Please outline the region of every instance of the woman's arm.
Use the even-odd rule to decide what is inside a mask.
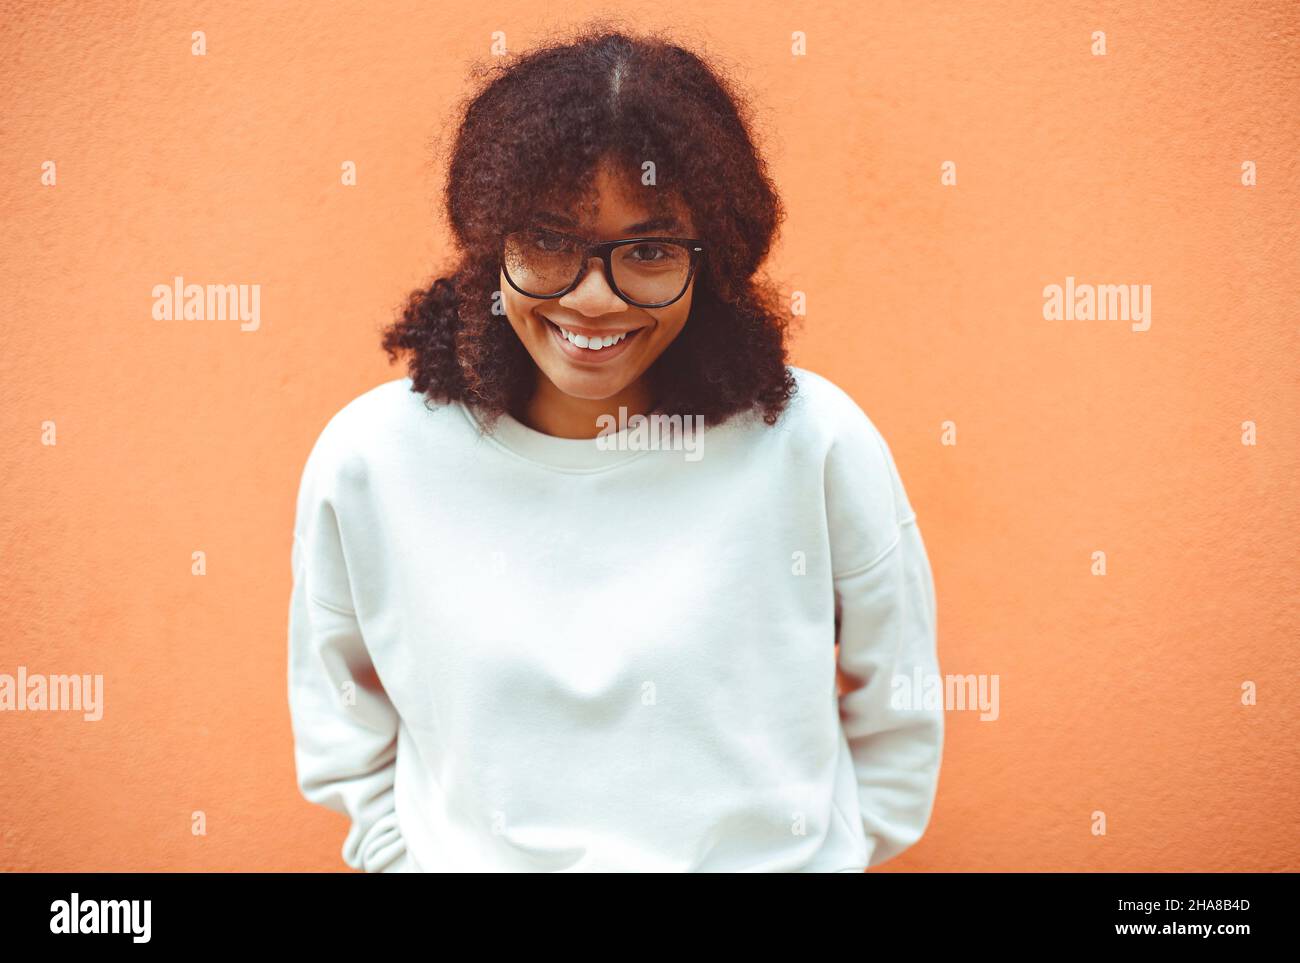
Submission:
[[[328,478],[316,476],[325,468],[319,445],[308,459],[299,496],[292,551],[293,586],[289,615],[289,657],[288,688],[298,785],[305,798],[349,817],[352,823],[341,850],[345,863],[368,872],[406,871],[413,868],[397,822],[393,791],[399,716],[378,679],[353,608],[336,516],[327,496]]]
[[[914,515],[899,526],[898,539],[883,556],[865,568],[835,578],[841,688],[839,699],[841,720],[854,761],[859,790],[860,812],[871,849],[869,867],[888,860],[918,841],[927,826],[935,797],[943,743],[944,725],[941,685],[938,704],[927,707],[921,699],[938,675],[935,630],[935,602],[932,577],[922,539]]]
[[[875,426],[849,396],[836,388],[836,438],[825,468],[837,631],[840,718],[856,768],[861,817],[871,850],[869,867],[888,860],[917,842],[927,827],[936,795],[944,733],[943,693],[937,658],[935,587],[923,539],[889,447]],[[933,701],[922,701],[928,691]]]

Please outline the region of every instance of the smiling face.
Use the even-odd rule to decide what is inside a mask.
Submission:
[[[558,299],[534,299],[519,293],[508,282],[503,271],[499,282],[507,318],[547,382],[566,397],[594,401],[633,399],[644,389],[643,375],[684,327],[691,307],[694,278],[682,297],[661,309],[630,306],[610,289],[599,258],[592,258],[578,286]],[[600,165],[595,176],[596,202],[595,210],[543,210],[537,214],[537,225],[598,241],[640,236],[694,237],[694,226],[686,209],[678,202],[670,215],[657,216],[628,195],[607,165]],[[652,257],[630,246],[614,250],[614,257]],[[539,380],[539,394],[550,393],[547,385]]]

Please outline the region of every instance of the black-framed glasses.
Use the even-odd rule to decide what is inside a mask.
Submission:
[[[593,243],[587,239],[545,228],[534,227],[508,233],[502,239],[501,262],[506,281],[519,293],[534,299],[554,299],[572,291],[581,281],[591,258],[599,257],[603,263],[606,281],[615,294],[631,305],[644,308],[663,307],[672,304],[684,295],[705,251],[700,239],[662,236],[633,237]]]

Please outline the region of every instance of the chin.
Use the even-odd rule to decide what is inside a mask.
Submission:
[[[552,382],[559,391],[568,396],[585,400],[598,401],[611,398],[627,387],[630,382],[620,378],[612,379],[604,375],[589,377],[575,377],[570,374],[551,378]]]

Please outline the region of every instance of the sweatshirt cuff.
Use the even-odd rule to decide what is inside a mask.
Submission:
[[[408,850],[404,848],[399,856],[384,867],[378,871],[381,873],[407,873],[420,872],[411,856]]]

